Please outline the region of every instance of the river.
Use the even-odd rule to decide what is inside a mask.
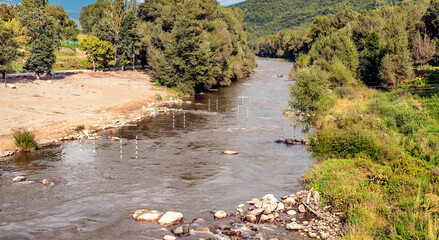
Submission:
[[[0,163],[0,169],[3,173],[0,177],[0,239],[134,239],[157,238],[163,236],[163,228],[153,224],[137,222],[130,218],[136,209],[155,209],[163,212],[170,211],[182,212],[187,222],[199,217],[211,219],[211,210],[235,211],[237,205],[255,197],[259,198],[270,192],[279,198],[302,189],[300,178],[311,165],[310,155],[303,146],[287,146],[273,142],[281,137],[281,128],[284,136],[303,138],[300,129],[293,130],[288,119],[282,113],[282,109],[287,106],[289,98],[287,77],[293,63],[258,59],[258,66],[251,77],[239,81],[230,86],[208,94],[195,96],[182,112],[147,119],[135,126],[111,130],[103,134],[123,137],[122,148],[119,142],[112,142],[103,137],[95,141],[76,141],[46,148],[33,153],[16,156]],[[51,179],[55,184],[51,186],[11,183],[11,177],[22,175],[32,179]],[[221,150],[232,150],[241,153],[234,156],[221,155]],[[136,131],[138,139],[138,151],[136,157]],[[281,73],[286,77],[277,77]]]

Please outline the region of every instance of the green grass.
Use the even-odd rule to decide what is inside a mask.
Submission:
[[[76,54],[75,52],[63,51],[59,52],[55,52],[55,55],[58,56],[75,56]]]
[[[36,149],[37,145],[35,141],[35,134],[30,130],[24,128],[20,128],[18,129],[13,131],[13,137],[15,145],[24,151],[32,151]]]

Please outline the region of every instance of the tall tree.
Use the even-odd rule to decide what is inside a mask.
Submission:
[[[379,74],[382,59],[384,56],[384,51],[380,47],[380,37],[378,33],[373,31],[367,39],[366,46],[365,50],[362,53],[360,66],[360,70],[361,78],[364,83],[368,85],[377,86],[381,85],[381,82]]]
[[[5,79],[5,85],[6,83],[6,72],[11,69],[11,65],[13,61],[17,58],[17,52],[18,44],[16,40],[14,38],[14,34],[12,30],[13,29],[7,28],[0,20],[0,43],[1,41],[0,48],[0,72],[2,72],[3,79]]]
[[[139,41],[139,37],[137,33],[137,19],[135,14],[133,10],[129,10],[124,20],[119,37],[118,44],[119,53],[118,53],[120,60],[118,61],[123,64],[123,68],[130,60],[134,69],[135,61],[135,57],[137,52],[137,45]]]
[[[424,22],[428,33],[432,38],[437,37],[439,33],[439,0],[432,0],[430,1],[430,5],[428,8],[426,13],[423,18],[423,22]]]
[[[16,14],[16,12],[11,6],[4,4],[0,4],[0,20],[7,21],[11,20],[11,19],[15,18]]]
[[[110,25],[108,27],[112,30],[114,34],[114,38],[115,38],[117,42],[120,38],[120,35],[122,28],[127,12],[126,13],[127,5],[127,0],[107,0],[109,7],[107,13],[106,11],[106,16],[109,21]],[[115,50],[115,56],[116,64],[118,61],[118,45],[116,41],[113,45],[113,46]]]
[[[99,23],[102,19],[106,17],[106,11],[108,11],[109,5],[107,1],[105,0],[97,0],[95,3],[87,5],[83,7],[82,6],[81,12],[79,18],[83,33],[87,34],[91,33],[95,24]]]
[[[27,34],[30,39],[29,46],[30,56],[26,62],[25,69],[36,73],[37,78],[39,78],[41,73],[45,70],[51,70],[56,59],[55,54],[55,47],[58,46],[61,38],[61,29],[57,20],[53,17],[46,14],[44,9],[48,2],[44,0],[23,0],[23,5],[19,9],[18,14],[20,22],[27,30]]]

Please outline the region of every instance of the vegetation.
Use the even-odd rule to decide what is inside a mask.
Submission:
[[[300,27],[307,27],[318,16],[334,14],[343,10],[350,10],[357,11],[374,9],[381,6],[391,4],[391,5],[406,4],[408,1],[400,0],[393,1],[383,0],[374,0],[334,1],[312,0],[305,1],[299,0],[268,0],[264,1],[256,0],[249,0],[232,6],[243,9],[245,21],[247,24],[251,42],[259,37],[263,37],[287,29],[294,29]],[[426,3],[428,1],[422,0],[415,0],[410,2]]]
[[[114,50],[110,43],[105,41],[100,40],[96,37],[95,36],[91,36],[81,41],[80,42],[80,48],[86,52],[89,60],[92,61],[93,65],[93,71],[95,71],[96,62],[103,66],[106,67],[114,56]]]
[[[0,50],[0,72],[2,72],[4,78],[6,72],[10,70],[11,70],[11,66],[13,61],[17,58],[17,52],[18,44],[16,40],[14,38],[14,34],[12,30],[13,29],[7,28],[1,21],[0,23],[0,43],[1,41]]]
[[[218,2],[211,0],[187,0],[174,2],[162,0],[154,0],[140,4],[138,12],[139,19],[143,22],[139,25],[141,42],[147,48],[148,62],[151,67],[153,76],[163,85],[170,87],[176,87],[185,92],[199,91],[216,86],[229,86],[233,80],[248,76],[255,66],[254,56],[247,46],[246,40],[247,36],[244,27],[243,17],[241,11],[235,8],[226,9],[220,8]]]
[[[386,6],[360,14],[346,11],[324,17],[327,21],[316,19],[309,29],[295,30],[296,34],[307,33],[307,39],[288,52],[297,59],[291,75],[297,82],[291,86],[291,112],[295,114],[294,123],[305,126],[304,130],[316,129],[308,132],[311,142],[310,149],[319,160],[303,178],[305,184],[321,192],[326,205],[335,212],[340,212],[345,225],[344,239],[437,239],[439,235],[439,181],[439,135],[439,97],[437,85],[439,78],[438,68],[425,63],[434,64],[438,54],[434,39],[430,40],[427,20],[439,1],[433,0],[431,5]],[[381,90],[375,90],[366,86],[379,86]],[[420,64],[414,72],[413,63]]]
[[[24,151],[32,151],[36,149],[37,145],[35,141],[35,134],[30,130],[24,128],[20,128],[18,129],[13,131],[13,136],[15,145]]]

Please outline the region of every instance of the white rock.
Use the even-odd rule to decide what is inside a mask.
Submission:
[[[295,210],[291,210],[286,213],[291,216],[292,216],[297,214]]]
[[[173,225],[178,223],[183,220],[183,214],[178,212],[166,212],[158,221],[159,224],[167,226]]]
[[[259,202],[259,199],[255,198],[254,198],[249,201],[246,202],[250,204],[253,205],[258,202]]]
[[[235,151],[231,151],[227,150],[226,151],[222,151],[223,154],[226,155],[235,155],[239,154],[239,153]]]
[[[295,204],[297,202],[293,199],[295,198],[290,197],[288,199],[287,197],[284,201],[283,199],[283,203],[287,206],[291,206]]]
[[[279,203],[278,204],[276,210],[277,211],[284,211],[285,209],[285,205],[281,202]]]
[[[169,235],[165,235],[163,238],[163,240],[176,240],[176,237]]]
[[[263,197],[262,198],[262,199],[264,202],[277,203],[278,201],[274,196],[273,194],[268,194]]]
[[[133,214],[132,218],[139,221],[156,222],[162,217],[162,213],[161,213],[157,211],[151,211],[143,209],[142,210],[138,210]]]
[[[317,237],[316,233],[309,233],[309,237],[312,238],[316,238]]]
[[[301,230],[306,228],[302,225],[295,223],[290,223],[286,225],[286,229],[291,230]]]
[[[305,207],[302,203],[301,205],[299,205],[298,209],[300,213],[305,213],[306,211]]]
[[[239,206],[238,204],[238,208],[244,208],[244,204],[240,204]]]
[[[16,89],[16,85],[14,84],[6,84],[7,87],[12,89]]]
[[[11,180],[14,182],[19,182],[24,181],[27,179],[23,176],[19,176],[15,177]]]
[[[215,211],[214,217],[215,215],[215,218],[219,219],[223,219],[227,217],[227,213],[221,210],[216,212]]]
[[[252,215],[246,215],[245,218],[245,220],[251,223],[255,223],[257,219],[256,220],[256,216]]]
[[[264,213],[266,214],[270,214],[276,210],[277,206],[277,204],[275,203],[273,204],[264,204],[262,208],[264,209]]]

